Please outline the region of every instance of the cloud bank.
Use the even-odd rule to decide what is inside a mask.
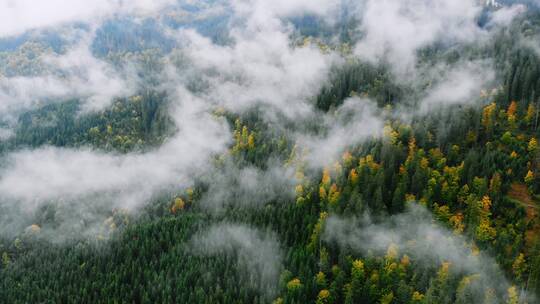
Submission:
[[[344,149],[380,133],[383,123],[378,108],[368,99],[350,98],[334,111],[323,113],[314,106],[313,98],[328,81],[331,68],[346,65],[348,56],[383,64],[388,62],[398,81],[413,82],[421,80],[416,66],[418,50],[442,41],[448,45],[481,41],[488,38],[490,30],[478,27],[476,19],[482,8],[473,1],[365,0],[355,4],[350,11],[358,22],[355,26],[362,34],[354,46],[352,55],[344,55],[330,49],[323,51],[316,45],[295,46],[290,38],[296,30],[286,18],[314,13],[327,21],[338,15],[350,3],[336,0],[292,1],[235,0],[226,2],[232,14],[228,27],[230,42],[217,44],[189,27],[165,30],[165,35],[177,41],[180,48],[160,59],[165,67],[158,69],[159,89],[168,92],[170,101],[170,114],[179,132],[156,150],[142,154],[129,153],[125,155],[99,152],[89,149],[73,149],[46,147],[12,152],[5,156],[0,174],[0,196],[5,206],[18,205],[19,209],[29,213],[50,201],[86,201],[91,198],[108,202],[111,208],[138,209],[164,188],[189,186],[196,177],[211,168],[210,157],[225,152],[232,136],[226,122],[209,114],[216,108],[222,108],[236,114],[264,106],[263,119],[271,128],[280,128],[309,153],[307,159],[309,165],[316,167],[337,158]],[[132,94],[138,87],[140,79],[133,72],[120,70],[107,60],[96,58],[90,51],[93,28],[102,21],[119,14],[150,15],[173,3],[169,1],[128,1],[100,0],[89,3],[77,0],[66,4],[53,0],[38,2],[0,0],[0,36],[14,35],[30,29],[43,29],[77,21],[94,25],[86,36],[60,54],[46,53],[41,60],[51,69],[32,77],[0,77],[0,113],[5,114],[36,107],[46,99],[81,98],[86,109],[104,109],[114,97]],[[424,107],[460,103],[476,95],[480,85],[493,77],[488,64],[468,62],[442,67],[445,71],[426,95]],[[241,206],[271,200],[275,193],[289,187],[289,178],[272,184],[283,171],[260,172],[249,168],[231,168],[230,172],[217,176],[218,186],[238,188],[227,200],[238,200]],[[495,14],[492,24],[506,24],[521,11],[513,8]],[[294,127],[315,119],[320,132]],[[206,202],[219,204],[219,197],[209,196]],[[233,174],[233,182],[224,181]],[[260,189],[261,184],[273,186]],[[214,193],[224,193],[214,188]]]
[[[0,37],[11,36],[23,33],[28,30],[46,28],[74,22],[94,22],[100,19],[113,16],[116,14],[131,14],[146,15],[155,13],[166,6],[177,2],[174,0],[132,0],[128,1],[118,0],[95,0],[91,1],[79,0],[61,1],[63,0],[45,0],[41,1],[25,0],[1,0],[0,5]]]
[[[171,113],[178,129],[176,135],[155,151],[143,154],[135,153],[124,155],[98,152],[87,149],[73,149],[50,147],[19,151],[9,154],[4,161],[5,165],[0,175],[0,191],[3,204],[19,204],[22,218],[26,215],[31,216],[36,209],[51,202],[64,202],[65,205],[86,203],[93,200],[96,204],[105,205],[105,210],[120,208],[135,211],[161,191],[172,189],[182,189],[191,185],[195,177],[212,167],[209,158],[216,154],[223,153],[228,145],[230,135],[224,120],[212,116],[204,102],[184,90],[178,90],[173,108]]]

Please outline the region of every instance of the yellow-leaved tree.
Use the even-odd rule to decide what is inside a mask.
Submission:
[[[517,290],[518,289],[514,286],[511,287],[507,289],[509,290],[507,291],[508,295],[508,299],[507,303],[510,304],[519,304],[519,296]]]
[[[496,107],[496,103],[492,103],[484,107],[482,117],[482,124],[486,129],[490,130],[493,123],[494,114],[497,106]]]
[[[538,143],[536,139],[537,138],[533,138],[535,137],[531,138],[528,144],[528,151],[531,153],[536,153],[538,149]]]
[[[287,289],[291,292],[297,291],[303,287],[303,285],[300,280],[299,278],[295,278],[291,280],[287,283]]]
[[[524,178],[524,180],[527,185],[531,185],[533,183],[534,179],[534,173],[530,170],[529,170]]]
[[[179,197],[175,199],[172,208],[171,206],[171,211],[172,213],[176,213],[179,211],[183,210],[185,207],[185,203],[183,199]]]
[[[523,278],[523,276],[526,272],[527,268],[525,257],[523,253],[520,253],[514,261],[512,265],[512,270],[518,282],[522,282]]]
[[[324,304],[329,303],[330,297],[330,292],[326,289],[324,289],[320,291],[317,297],[316,303],[319,304]]]
[[[510,126],[513,127],[515,126],[516,118],[517,107],[517,103],[514,101],[512,101],[509,106],[507,110],[507,119]]]

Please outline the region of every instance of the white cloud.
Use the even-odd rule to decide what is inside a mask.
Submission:
[[[492,15],[490,19],[490,25],[495,26],[507,26],[518,16],[526,11],[526,6],[521,4],[517,4],[509,6],[505,6],[495,11]]]
[[[325,17],[337,13],[341,5],[342,1],[338,0],[294,0],[296,1],[284,0],[269,1],[261,0],[232,0],[231,5],[236,13],[236,17],[245,17],[249,20],[248,24],[254,25],[255,24],[261,25],[273,20],[275,21],[280,18],[296,16],[300,16],[308,14],[313,14]]]
[[[269,162],[264,170],[251,166],[240,168],[231,161],[227,162],[204,178],[209,187],[201,199],[201,205],[209,210],[221,211],[230,206],[245,208],[260,207],[271,202],[280,202],[289,201],[295,198],[295,187],[297,183],[294,176],[294,172],[293,168],[286,168],[281,164],[277,162]]]
[[[180,90],[175,98],[171,114],[179,131],[175,136],[155,151],[142,154],[136,153],[125,155],[107,154],[85,149],[72,149],[49,147],[15,152],[7,156],[7,165],[0,174],[0,198],[10,204],[19,204],[22,210],[30,214],[38,207],[52,201],[64,201],[68,204],[90,197],[94,201],[107,201],[109,210],[116,208],[125,208],[129,210],[135,210],[145,203],[161,190],[175,189],[179,190],[190,185],[195,176],[208,169],[211,165],[208,160],[212,155],[223,152],[230,139],[230,133],[223,120],[213,117],[204,103],[184,90]]]
[[[43,104],[46,100],[61,101],[71,98],[81,98],[86,110],[100,110],[109,105],[115,97],[120,97],[132,94],[136,91],[137,80],[132,73],[130,77],[122,76],[122,72],[108,63],[93,56],[91,52],[89,39],[83,39],[64,54],[48,53],[40,54],[40,60],[45,68],[35,76],[26,76],[0,77],[0,113],[5,115],[34,107]]]
[[[416,265],[437,268],[442,262],[450,262],[450,271],[461,276],[474,275],[480,275],[477,288],[477,292],[471,295],[479,302],[485,298],[484,290],[493,289],[501,299],[505,296],[510,284],[494,259],[484,253],[473,254],[471,242],[462,236],[456,235],[436,223],[428,209],[416,204],[412,204],[405,213],[393,216],[383,221],[372,222],[368,215],[361,219],[355,218],[343,218],[336,216],[332,216],[327,220],[323,237],[327,242],[335,242],[340,246],[365,254],[372,252],[382,255],[386,254],[388,248],[392,245],[396,245],[400,255],[407,254]],[[533,301],[532,294],[528,300]]]
[[[244,275],[242,281],[247,282],[248,286],[255,288],[262,294],[266,296],[271,301],[278,291],[278,286],[279,276],[283,267],[282,263],[283,255],[280,245],[275,235],[271,233],[264,233],[245,225],[223,223],[212,226],[207,230],[195,235],[191,242],[191,246],[194,253],[207,255],[226,254],[236,256],[238,270]]]
[[[128,1],[120,0],[71,0],[67,1],[61,0],[0,0],[0,37],[20,34],[28,30],[54,26],[72,22],[90,22],[100,18],[111,16],[115,14],[150,14],[155,12],[167,5],[175,3],[175,0],[132,0]]]
[[[188,186],[198,174],[206,173],[212,165],[209,161],[212,155],[224,152],[231,135],[224,121],[211,119],[209,112],[217,105],[239,113],[255,105],[269,105],[272,111],[285,113],[292,118],[312,114],[313,107],[308,98],[317,92],[336,56],[323,54],[316,47],[292,48],[289,39],[290,29],[286,26],[262,22],[255,32],[240,25],[233,28],[234,43],[227,46],[216,45],[193,31],[181,30],[178,37],[186,46],[181,52],[187,59],[187,65],[177,71],[169,64],[162,75],[162,87],[172,96],[170,113],[180,132],[156,150],[148,153],[122,155],[103,153],[87,149],[70,149],[49,147],[13,152],[6,157],[7,166],[0,173],[0,199],[21,205],[27,214],[50,201],[65,201],[67,205],[77,201],[108,201],[110,208],[120,207],[135,210],[162,190],[171,187]],[[65,54],[48,56],[45,61],[59,71],[61,76],[51,73],[33,78],[14,78],[6,80],[6,85],[12,89],[5,94],[13,103],[5,101],[6,111],[22,101],[32,108],[41,98],[70,96],[90,98],[84,105],[91,108],[101,108],[109,103],[111,97],[131,93],[131,82],[106,63],[93,57],[89,50],[89,40],[85,40],[77,47]],[[254,178],[263,183],[277,174],[260,174],[255,170],[244,169],[238,174],[242,183]],[[190,80],[190,75],[209,83],[210,87],[194,95],[183,88]],[[253,185],[247,184],[240,196],[247,200],[262,193],[257,188],[260,182]],[[250,21],[257,22],[257,14],[249,14]],[[289,13],[288,9],[280,8],[279,13]],[[272,12],[271,19],[277,20],[277,15]]]
[[[257,106],[265,105],[264,118],[271,127],[284,128],[282,120],[299,124],[316,118],[322,134],[315,134],[301,130],[288,130],[302,147],[309,149],[308,160],[311,165],[324,165],[336,158],[344,149],[380,132],[383,124],[374,105],[369,100],[350,98],[334,112],[324,114],[315,109],[313,99],[328,79],[330,67],[344,63],[337,53],[324,54],[317,46],[293,47],[290,40],[291,28],[282,18],[310,12],[327,18],[335,15],[341,0],[292,1],[234,0],[230,34],[232,43],[220,46],[192,30],[181,30],[173,33],[184,48],[164,60],[170,60],[179,53],[186,63],[177,70],[169,63],[162,75],[163,88],[173,95],[170,113],[180,132],[157,150],[143,154],[118,155],[102,153],[87,149],[67,149],[50,147],[15,152],[7,156],[6,165],[0,172],[0,197],[34,209],[52,200],[72,200],[93,197],[110,201],[112,207],[136,208],[167,187],[189,185],[197,174],[210,168],[210,156],[224,151],[231,135],[224,121],[214,119],[208,113],[217,105],[238,114]],[[415,0],[364,0],[359,11],[360,28],[365,35],[354,51],[364,59],[387,60],[400,75],[415,69],[416,51],[442,38],[447,42],[471,42],[485,34],[474,22],[480,8],[471,1]],[[65,54],[44,56],[44,62],[53,68],[53,72],[33,77],[0,78],[0,113],[36,106],[41,99],[79,97],[88,99],[84,106],[91,109],[102,109],[116,96],[129,95],[135,90],[138,79],[133,76],[128,77],[104,61],[94,58],[89,50],[90,38],[82,42]],[[52,0],[33,3],[29,0],[15,1],[0,1],[0,36],[19,33],[28,29],[54,26],[75,20],[90,22],[118,14],[155,12],[171,1],[117,1],[97,0],[92,2],[77,0],[69,2],[61,10],[62,1]],[[448,67],[449,72],[443,73],[443,81],[436,83],[426,98],[426,104],[458,103],[474,94],[482,81],[474,64]],[[281,171],[260,172],[252,168],[231,171],[244,186],[235,194],[242,202],[272,195],[289,186],[289,180],[275,184],[276,188],[258,189],[261,185],[273,180]],[[194,78],[201,89],[192,94],[184,89]],[[220,199],[209,197],[208,202],[214,202]],[[507,14],[498,19],[508,20]],[[225,182],[218,185],[231,186]],[[11,16],[21,19],[16,22]]]
[[[450,106],[448,105],[471,103],[479,99],[481,91],[487,88],[495,79],[495,73],[491,64],[483,61],[467,62],[462,62],[451,66],[444,64],[432,69],[442,73],[442,75],[435,75],[431,73],[427,76],[436,81],[434,85],[426,91],[426,96],[421,103],[421,110],[424,114],[431,109],[443,106]]]
[[[345,100],[343,105],[339,107],[336,111],[327,114],[317,113],[323,117],[322,124],[324,128],[324,133],[315,135],[299,133],[296,136],[299,145],[307,150],[306,159],[311,166],[316,167],[322,167],[335,162],[347,148],[356,145],[369,138],[381,134],[383,126],[383,120],[377,112],[377,106],[373,101],[356,97],[352,97]]]
[[[481,6],[470,0],[456,0],[452,1],[440,0],[367,0],[365,7],[361,12],[361,23],[360,28],[365,36],[356,46],[355,53],[361,57],[374,61],[383,59],[388,61],[393,69],[403,75],[413,72],[416,59],[416,51],[440,40],[445,43],[470,42],[479,38],[482,33],[476,22],[476,18],[481,10]]]
[[[324,55],[318,48],[313,47],[295,48],[291,47],[287,29],[283,28],[277,30],[265,28],[255,34],[247,33],[239,29],[233,30],[234,46],[223,46],[212,44],[210,40],[201,36],[193,31],[184,31],[180,33],[181,39],[190,45],[185,50],[186,55],[190,58],[189,64],[197,70],[211,86],[206,93],[208,99],[218,102],[227,109],[238,112],[257,105],[270,105],[273,110],[277,110],[291,117],[310,113],[312,105],[307,101],[310,96],[316,95],[327,76],[331,65],[337,58],[331,54]]]

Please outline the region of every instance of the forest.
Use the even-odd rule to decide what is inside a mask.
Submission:
[[[278,1],[273,5],[261,0],[239,1],[135,1],[131,4],[90,5],[65,7],[66,19],[44,7],[42,13],[54,16],[16,25],[0,20],[0,66],[0,303],[375,303],[379,304],[500,303],[540,303],[540,92],[540,9],[536,1],[482,1],[456,0],[453,4],[442,0]],[[34,8],[30,2],[10,7],[23,17]]]

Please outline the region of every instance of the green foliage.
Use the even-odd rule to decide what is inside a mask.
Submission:
[[[81,147],[82,146],[91,146],[95,148],[123,152],[146,149],[160,144],[170,134],[174,131],[173,125],[166,112],[166,102],[163,95],[153,92],[147,93],[115,101],[111,107],[103,111],[80,114],[80,104],[77,100],[51,104],[37,110],[25,113],[20,116],[14,136],[1,144],[1,149],[5,151],[23,147],[35,147],[44,145]]]
[[[488,304],[490,299],[515,303],[521,289],[540,293],[540,245],[529,240],[531,235],[538,238],[534,220],[529,219],[522,201],[510,193],[512,186],[528,183],[530,194],[538,193],[537,101],[539,62],[533,53],[504,46],[511,37],[502,35],[494,50],[504,73],[505,85],[489,104],[482,106],[456,106],[439,113],[405,122],[389,118],[384,138],[368,140],[346,152],[340,162],[316,174],[304,173],[302,153],[295,148],[285,132],[272,130],[260,116],[260,108],[238,117],[230,113],[218,113],[229,121],[235,139],[227,153],[238,166],[255,166],[264,169],[270,159],[278,159],[298,172],[297,197],[289,201],[272,201],[259,208],[228,207],[221,213],[210,213],[197,204],[209,185],[199,184],[185,196],[175,196],[169,201],[152,203],[135,221],[124,220],[108,241],[93,239],[58,245],[40,240],[39,229],[18,239],[0,239],[0,303],[247,303],[448,303],[473,303],[480,295]],[[328,218],[333,215],[362,217],[367,211],[377,220],[402,212],[413,200],[427,207],[434,215],[438,223],[469,240],[472,254],[480,250],[490,252],[515,287],[502,291],[478,291],[473,289],[479,277],[452,271],[460,267],[443,262],[427,264],[406,255],[392,245],[386,255],[359,252],[325,239],[324,233]],[[2,144],[3,151],[24,147],[47,145],[78,147],[88,146],[109,151],[125,152],[145,150],[159,145],[174,129],[166,113],[165,96],[148,91],[142,95],[115,101],[109,109],[77,117],[80,104],[76,101],[53,104],[21,116],[15,136]],[[211,225],[225,222],[241,222],[265,231],[275,231],[283,248],[283,270],[275,294],[266,294],[250,285],[233,255],[216,254],[201,256],[190,250],[192,236]],[[409,90],[394,84],[386,68],[353,62],[334,74],[332,84],[322,89],[315,102],[320,109],[326,111],[338,106],[350,95],[368,96],[376,99],[381,107],[399,100]]]

